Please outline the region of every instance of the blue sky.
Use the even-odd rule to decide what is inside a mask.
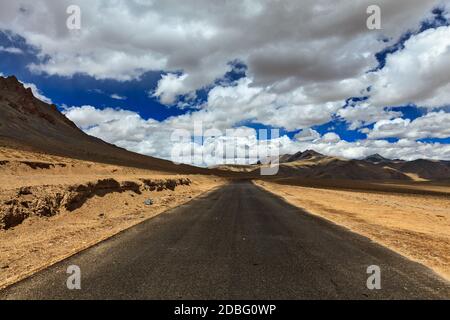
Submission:
[[[7,47],[15,47],[20,49],[24,52],[20,54],[0,52],[0,70],[5,76],[14,75],[24,82],[29,83],[34,83],[45,96],[50,98],[62,111],[65,106],[75,106],[90,105],[102,109],[106,107],[124,109],[137,112],[145,119],[150,118],[161,121],[172,116],[176,116],[190,112],[196,108],[179,109],[161,104],[157,98],[151,96],[150,91],[155,88],[164,71],[154,71],[146,72],[137,79],[126,81],[119,81],[112,79],[98,80],[91,76],[80,74],[76,74],[71,77],[67,77],[55,75],[35,74],[26,67],[31,63],[38,61],[36,54],[37,50],[26,44],[25,40],[19,36],[10,37],[3,32],[0,36],[0,46]],[[336,117],[332,121],[319,125],[311,127],[322,134],[329,132],[337,132],[344,140],[353,141],[363,139],[367,136],[357,130],[349,130],[346,122]],[[403,106],[392,109],[403,112],[404,117],[413,120],[423,115],[426,111],[414,106]],[[406,37],[402,35],[401,39],[387,49],[376,54],[377,59],[382,66],[388,52],[392,53],[399,50]],[[222,78],[217,79],[217,83],[226,82],[231,83],[245,76],[245,71],[239,72],[234,71],[227,72]],[[257,129],[265,128],[270,129],[275,127],[246,121],[241,124]],[[208,88],[198,91],[199,98],[198,103],[205,102]],[[281,135],[285,134],[292,138],[300,130],[288,131],[279,127]],[[437,18],[434,24],[427,24],[428,28],[437,27],[442,23]],[[245,69],[245,64],[230,61],[230,64],[236,64],[240,67]],[[362,101],[361,97],[348,97],[358,101]],[[117,94],[121,99],[110,97]],[[426,141],[441,141],[433,138]]]
[[[274,24],[279,18],[265,6],[245,7],[246,15],[235,16],[237,26],[225,26],[219,22],[233,12],[233,8],[211,8],[199,13],[194,20],[189,20],[181,8],[167,12],[171,4],[139,8],[140,4],[119,1],[116,9],[113,5],[108,9],[119,17],[124,6],[129,10],[122,23],[129,26],[117,26],[117,30],[103,30],[104,25],[89,16],[102,13],[102,6],[91,8],[78,1],[87,19],[82,21],[87,29],[75,32],[64,30],[64,26],[54,27],[56,21],[65,19],[65,13],[50,7],[41,13],[30,0],[21,4],[0,5],[4,12],[15,12],[19,18],[14,21],[0,15],[0,72],[4,75],[14,75],[27,84],[32,84],[80,127],[87,132],[134,151],[167,158],[168,150],[159,153],[153,130],[165,131],[172,128],[185,127],[197,120],[205,121],[206,127],[263,129],[279,128],[286,152],[309,148],[334,155],[357,158],[376,152],[392,157],[399,154],[407,159],[423,157],[450,159],[450,137],[445,129],[429,122],[446,117],[450,101],[444,92],[449,81],[437,73],[434,78],[443,80],[427,91],[427,78],[440,70],[421,61],[411,62],[416,57],[440,50],[448,40],[449,16],[445,2],[433,1],[412,8],[405,5],[404,12],[397,12],[386,2],[380,1],[384,28],[380,31],[364,30],[365,26],[355,25],[352,36],[343,33],[329,21],[318,27],[317,35],[286,31],[288,27],[305,28],[301,21],[291,20],[289,11],[279,10],[287,24]],[[116,121],[117,127],[126,122],[122,115],[134,117],[140,130],[136,135],[142,137],[142,144],[123,137],[118,138],[110,121]],[[344,8],[332,7],[343,28],[358,21],[366,12],[347,13]],[[153,21],[142,18],[138,25],[132,25],[132,14],[158,16],[163,25],[153,25]],[[33,28],[35,17],[46,17],[50,27]],[[450,60],[448,52],[443,51],[433,58],[444,66]],[[254,33],[247,38],[228,30],[234,27],[239,31],[244,26]],[[187,25],[171,25],[181,17]],[[104,122],[94,123],[86,118],[94,116]],[[315,20],[307,20],[306,27],[316,26]],[[199,31],[191,31],[201,21]],[[84,47],[72,47],[75,41]],[[415,94],[423,88],[424,95]],[[312,132],[312,136],[305,138],[307,132]],[[418,72],[411,67],[415,62]],[[412,82],[405,86],[405,79]],[[211,18],[207,12],[215,12]],[[127,128],[128,135],[134,134]],[[148,29],[148,35],[141,32]]]

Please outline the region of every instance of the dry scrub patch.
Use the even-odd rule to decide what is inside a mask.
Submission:
[[[369,238],[411,259],[426,265],[444,277],[450,280],[450,197],[442,196],[380,193],[357,191],[350,191],[334,190],[283,185],[265,181],[254,182],[268,191],[280,196],[290,203],[311,213],[320,216]]]
[[[41,185],[25,188],[1,190],[0,197],[18,199],[15,203],[7,201],[6,207],[19,206],[27,201],[31,213],[23,221],[6,229],[0,227],[0,288],[7,286],[71,255],[95,244],[121,231],[167,210],[185,203],[202,194],[225,183],[225,180],[215,177],[195,175],[171,176],[141,176],[132,176],[125,180],[114,177],[107,178],[103,176],[103,180],[94,180],[74,185]],[[173,182],[181,179],[189,179],[189,184],[183,183],[173,186]],[[153,204],[147,206],[144,202],[149,198],[153,200]],[[36,209],[45,208],[40,215]],[[80,176],[71,178],[79,181]],[[27,208],[23,208],[23,212],[27,214]]]

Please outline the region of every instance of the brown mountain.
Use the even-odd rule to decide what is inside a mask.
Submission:
[[[450,161],[417,160],[413,161],[393,160],[388,159],[376,154],[361,160],[351,160],[328,156],[319,153],[313,150],[308,150],[292,154],[287,154],[279,156],[279,170],[277,176],[284,177],[291,177],[313,179],[339,179],[362,180],[403,180],[407,181],[436,180],[446,180],[450,179]],[[259,175],[259,168],[268,163],[261,160],[262,164],[242,166],[233,166],[225,165],[219,167],[223,170],[237,171]]]
[[[374,154],[369,156],[363,159],[365,160],[365,161],[373,163],[389,162],[390,160],[381,156],[382,155],[376,154]]]
[[[176,165],[169,161],[159,159],[134,153],[105,142],[100,139],[88,135],[82,131],[71,121],[58,111],[55,105],[50,105],[35,98],[32,93],[31,89],[27,89],[13,76],[5,78],[0,77],[0,146],[10,147],[84,160],[169,172],[194,173],[212,173],[208,170],[184,165]]]
[[[412,161],[407,162],[399,161],[394,161],[389,164],[391,167],[395,168],[400,171],[405,172],[423,179],[431,180],[450,179],[450,161],[442,161],[432,160],[420,159]]]
[[[304,160],[314,160],[312,159],[318,160],[326,158],[327,157],[313,150],[307,150],[303,152],[298,152],[293,155],[284,155],[280,156],[280,158],[279,162],[282,163],[286,163]]]
[[[306,178],[333,179],[378,180],[393,180],[397,179],[404,180],[410,180],[409,176],[393,168],[383,166],[369,162],[358,160],[350,160],[327,156],[321,154],[315,151],[308,150],[306,151],[297,153],[289,159],[292,161],[286,161],[280,164],[279,174],[285,176],[298,176]]]
[[[392,160],[385,158],[377,153],[362,160],[350,160],[326,156],[314,151],[308,150],[307,151],[298,153],[290,157],[285,157],[280,166],[280,172],[282,175],[299,176],[310,178],[343,179],[372,180],[443,180],[450,179],[450,161],[444,161],[427,160],[421,159],[412,161]]]

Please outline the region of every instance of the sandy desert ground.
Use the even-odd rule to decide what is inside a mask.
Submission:
[[[352,182],[357,186],[357,190],[350,190],[352,185],[347,182],[329,181],[316,182],[314,186],[292,185],[285,181],[281,182],[256,180],[256,184],[273,193],[283,198],[290,203],[311,213],[322,217],[367,237],[411,259],[421,263],[429,267],[445,278],[450,280],[450,186],[442,183],[440,185],[424,184],[407,185],[403,183],[391,184],[383,184],[379,182],[373,185],[366,183],[367,187],[364,191],[364,183]]]
[[[0,289],[121,231],[167,210],[185,203],[227,182],[219,177],[194,174],[170,174],[142,169],[78,160],[2,147],[0,151],[0,205],[1,209],[0,224]],[[154,202],[150,205],[144,203],[148,199]]]

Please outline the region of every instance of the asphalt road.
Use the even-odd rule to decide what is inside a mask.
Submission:
[[[364,238],[288,204],[281,199],[249,183],[242,182],[228,185],[147,221],[49,268],[0,292],[0,299],[349,299],[387,299],[450,298],[450,286],[426,268]],[[65,284],[68,276],[66,272],[68,265],[78,265],[81,270],[81,290],[69,290]],[[371,265],[378,265],[381,270],[381,290],[369,290],[366,285],[368,276],[367,267]]]

